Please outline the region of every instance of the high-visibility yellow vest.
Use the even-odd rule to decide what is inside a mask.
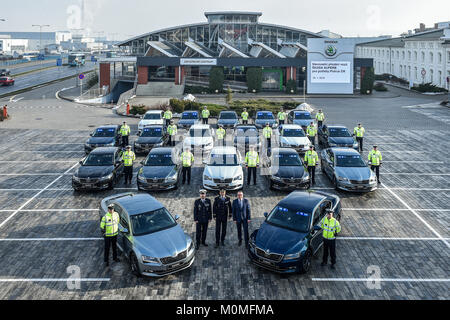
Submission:
[[[183,167],[190,167],[194,161],[194,157],[192,153],[190,152],[186,152],[186,151],[181,154],[181,158]]]
[[[324,113],[322,112],[316,114],[316,119],[319,121],[324,121]]]
[[[172,112],[170,110],[166,110],[164,113],[164,119],[168,119],[168,120],[172,119]]]
[[[258,164],[259,166],[259,156],[257,152],[255,151],[249,151],[246,153],[245,162],[248,167],[256,167]]]
[[[355,127],[354,129],[354,133],[356,136],[357,137],[363,137],[365,132],[365,131],[364,127]]]
[[[311,137],[315,137],[315,136],[317,132],[317,130],[314,125],[309,125],[307,128],[307,135]]]
[[[318,162],[318,155],[316,151],[312,150],[313,151],[309,150],[305,153],[304,160],[308,167],[309,166],[316,166]]]
[[[263,128],[263,136],[266,138],[270,138],[272,134],[272,128],[269,126],[268,128],[267,126]]]
[[[371,161],[371,165],[377,166],[380,165],[380,164],[382,160],[382,156],[380,151],[379,150],[375,151],[376,150],[372,150],[369,152],[368,159],[370,163]]]
[[[210,114],[209,110],[207,109],[203,109],[202,112],[202,118],[208,118]]]
[[[282,111],[278,112],[277,116],[279,120],[285,120],[286,114],[285,112],[280,112]]]
[[[321,223],[321,227],[323,230],[323,238],[326,239],[330,240],[335,239],[335,234],[340,232],[341,231],[341,227],[339,221],[337,221],[334,217],[329,220],[326,216],[322,219]]]
[[[135,159],[135,155],[133,151],[124,151],[122,155],[122,159],[124,163],[124,166],[132,166]]]
[[[130,127],[127,125],[122,125],[120,130],[120,134],[123,136],[128,136],[130,133]]]
[[[177,134],[177,126],[175,125],[169,125],[167,130],[169,135],[171,135],[172,136]]]
[[[220,140],[225,138],[223,137],[227,134],[226,133],[225,129],[221,128],[220,128],[216,130],[217,138]]]
[[[241,113],[241,116],[243,120],[248,120],[249,113],[245,111]]]
[[[101,220],[100,227],[103,230],[105,230],[105,236],[108,237],[116,236],[118,233],[119,220],[120,220],[119,216],[117,212],[113,211],[113,213],[108,212],[103,216]]]

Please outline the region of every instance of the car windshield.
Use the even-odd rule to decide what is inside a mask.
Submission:
[[[182,119],[198,119],[198,113],[196,112],[184,112],[182,115]]]
[[[221,113],[219,118],[222,119],[237,119],[237,115],[236,113],[228,112],[226,113]]]
[[[144,128],[140,136],[143,137],[161,137],[162,135],[162,128]]]
[[[310,113],[306,113],[296,112],[294,114],[295,119],[312,119]]]
[[[115,135],[115,129],[113,128],[99,128],[95,130],[92,136],[95,137],[114,137]]]
[[[159,113],[149,113],[145,114],[143,119],[148,120],[157,120],[161,119],[161,114]]]
[[[111,153],[90,153],[85,160],[83,164],[83,166],[109,166],[113,165],[113,154]]]
[[[283,129],[282,131],[283,133],[281,134],[285,137],[305,137],[305,134],[303,130],[301,129]]]
[[[253,128],[237,128],[237,130],[236,135],[239,136],[252,136],[250,137],[258,136],[258,132],[256,128],[252,127]]]
[[[292,210],[281,206],[276,206],[269,215],[266,221],[271,224],[279,227],[303,233],[308,231],[309,227],[310,219],[310,214],[299,211]]]
[[[337,155],[336,158],[336,166],[339,167],[366,167],[366,165],[360,155]]]
[[[300,157],[296,154],[275,154],[273,157],[272,166],[277,166],[275,165],[282,166],[298,166],[302,165],[302,163]]]
[[[211,154],[209,166],[234,166],[238,165],[237,157],[236,154]]]
[[[272,113],[258,112],[257,115],[257,119],[260,120],[274,120],[274,117]]]
[[[173,166],[174,164],[172,160],[172,155],[170,154],[149,154],[148,158],[146,159],[145,166]]]
[[[190,137],[211,137],[211,134],[209,129],[190,129],[189,133],[190,135]]]
[[[130,216],[131,223],[134,236],[138,236],[153,233],[175,226],[176,222],[169,212],[165,208],[161,208],[156,210]]]
[[[347,128],[329,128],[329,136],[332,137],[351,137],[351,135]]]

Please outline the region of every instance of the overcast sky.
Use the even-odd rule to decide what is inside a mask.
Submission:
[[[116,40],[127,38],[162,28],[205,21],[204,11],[255,11],[262,12],[261,22],[283,25],[315,32],[327,29],[345,36],[375,36],[388,34],[396,36],[403,32],[417,27],[421,21],[428,27],[435,23],[450,20],[450,0],[370,0],[316,0],[310,1],[292,0],[149,0],[85,0],[84,28],[91,31],[91,35],[105,35]],[[51,25],[43,31],[54,31],[81,28],[80,12],[81,0],[28,0],[12,1],[0,0],[0,19],[7,19],[6,23],[0,21],[0,31],[39,31],[31,24],[47,24]]]

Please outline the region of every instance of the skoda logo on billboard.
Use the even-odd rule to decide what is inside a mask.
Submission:
[[[325,53],[326,55],[331,57],[336,55],[337,51],[336,47],[332,46],[333,45],[328,45],[325,50]]]

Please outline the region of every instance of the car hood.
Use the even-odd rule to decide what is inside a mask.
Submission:
[[[261,226],[256,235],[255,242],[256,246],[264,250],[269,250],[274,253],[285,254],[304,240],[307,234],[293,231],[275,226],[272,225],[266,222],[264,222]]]
[[[250,143],[255,144],[259,142],[259,136],[237,136],[234,138],[234,142],[237,143]]]
[[[134,142],[141,144],[156,144],[162,142],[162,137],[140,137]]]
[[[165,178],[171,174],[173,174],[175,166],[144,166],[142,171],[142,175],[146,178]]]
[[[79,178],[98,178],[106,176],[113,172],[114,166],[80,166],[75,173],[75,175]]]
[[[206,174],[211,177],[215,179],[228,179],[233,178],[239,175],[242,175],[243,171],[241,166],[206,166],[204,170],[204,174]]]
[[[88,139],[86,143],[89,144],[110,144],[115,142],[115,138],[113,137],[92,137]]]
[[[234,124],[238,123],[238,119],[219,119],[217,123],[220,124]]]
[[[346,179],[353,180],[359,180],[357,181],[365,180],[369,180],[371,176],[371,170],[367,167],[335,167],[335,171],[338,176],[348,178]]]
[[[314,120],[310,119],[295,119],[294,118],[293,123],[301,126],[306,126],[306,127]]]
[[[213,142],[213,141],[212,137],[186,137],[184,140],[183,144],[186,145],[196,145],[194,146],[204,145]]]
[[[148,256],[159,258],[165,257],[172,256],[188,248],[187,247],[188,240],[182,228],[178,224],[170,228],[158,232],[140,236],[134,236],[135,244],[138,248],[141,254]]]
[[[200,120],[196,119],[180,119],[178,122],[178,124],[194,124]]]
[[[264,124],[264,125],[268,122],[269,124],[273,124],[277,122],[276,121],[275,119],[269,120],[260,119],[258,120],[259,119],[255,120],[255,123],[258,124]]]
[[[272,166],[270,170],[271,174],[283,178],[302,178],[305,171],[304,167],[302,166]]]
[[[306,137],[287,137],[281,136],[280,138],[280,142],[282,142],[282,143],[294,146],[303,145],[308,145],[310,144],[310,140]]]
[[[355,141],[353,137],[329,137],[328,139],[329,143],[342,144],[353,144]]]

